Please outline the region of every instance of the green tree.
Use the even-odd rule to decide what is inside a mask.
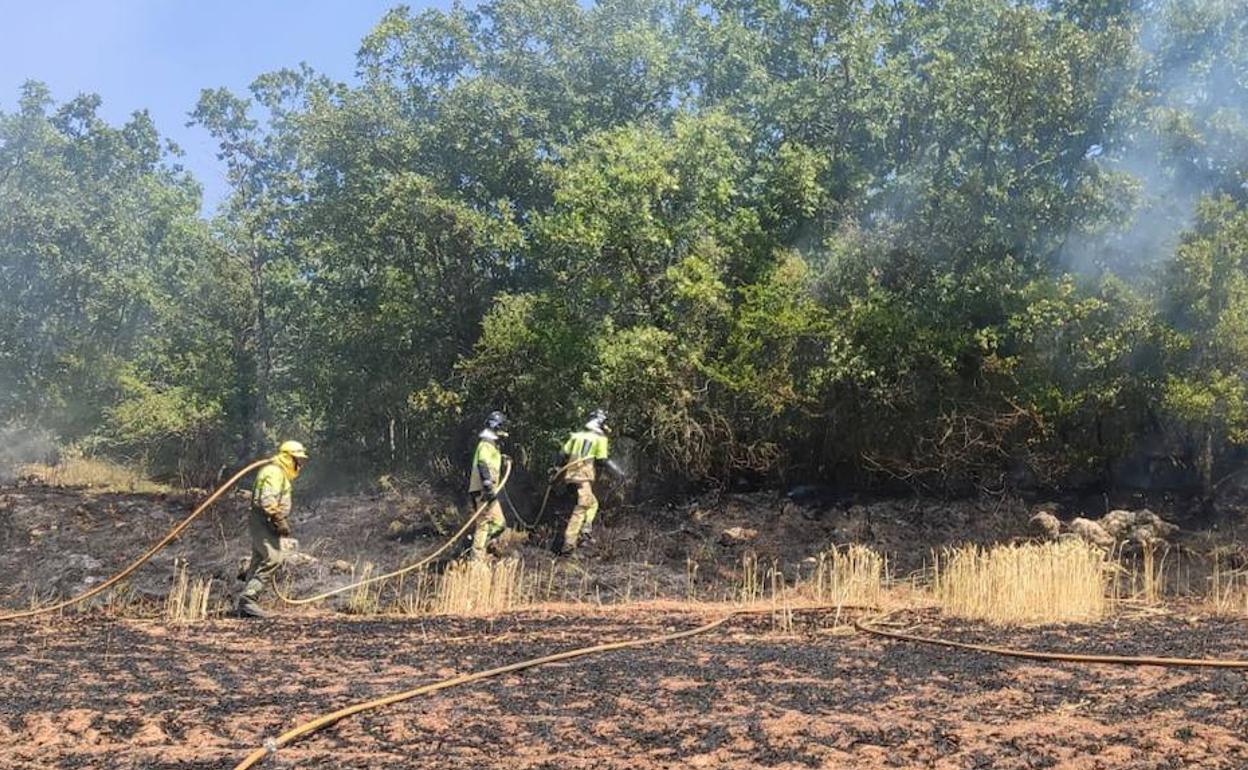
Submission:
[[[0,415],[53,428],[69,440],[98,429],[129,365],[153,344],[157,313],[183,288],[163,281],[184,260],[190,259],[204,243],[196,217],[200,191],[187,175],[168,162],[166,152],[146,113],[137,113],[119,129],[107,125],[98,117],[99,97],[81,96],[55,109],[45,87],[37,83],[25,84],[17,113],[0,117],[0,313]]]
[[[1211,496],[1217,463],[1230,447],[1248,445],[1248,381],[1244,380],[1248,365],[1248,210],[1225,196],[1204,201],[1199,209],[1196,227],[1183,239],[1167,274],[1164,312],[1178,336],[1177,350],[1165,379],[1162,405],[1186,441],[1187,457],[1197,469],[1203,495]]]

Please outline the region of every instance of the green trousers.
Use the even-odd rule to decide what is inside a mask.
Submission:
[[[254,601],[259,595],[284,557],[280,548],[280,538],[268,515],[262,509],[252,506],[249,516],[249,530],[252,546],[251,560],[245,575],[245,585],[239,598]]]
[[[474,558],[481,558],[485,556],[488,542],[506,530],[506,520],[503,510],[499,501],[496,499],[489,502],[486,509],[478,520],[474,533],[472,547]],[[472,499],[474,513],[485,501],[485,497],[479,494],[473,494]]]

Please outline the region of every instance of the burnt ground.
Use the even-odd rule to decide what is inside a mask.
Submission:
[[[605,492],[594,545],[588,554],[590,580],[579,571],[566,581],[555,580],[547,600],[692,598],[721,601],[737,592],[743,557],[751,553],[765,569],[777,564],[789,581],[808,575],[815,556],[835,544],[863,543],[889,555],[896,575],[922,566],[932,548],[964,542],[990,543],[1027,533],[1028,508],[1018,500],[884,500],[865,504],[815,499],[799,505],[776,492],[743,494],[710,494],[679,505],[631,505]],[[186,516],[203,493],[152,495],[53,487],[27,483],[0,486],[0,607],[17,607],[79,593],[117,571]],[[463,501],[419,487],[405,492],[319,497],[296,495],[293,525],[305,562],[285,569],[293,595],[306,595],[349,582],[351,571],[369,563],[386,571],[416,560],[442,543],[468,513]],[[218,595],[233,593],[239,586],[236,577],[248,553],[246,492],[226,495],[128,582],[134,596],[159,604],[172,585],[175,561],[186,564],[192,577],[214,577]],[[568,496],[556,494],[542,524],[527,541],[509,546],[523,558],[531,574],[550,570],[553,565],[552,546],[572,506]],[[509,515],[534,520],[540,494],[515,489],[508,496]],[[734,528],[750,533],[743,539],[724,536]],[[687,578],[696,571],[696,586]]]
[[[860,542],[889,557],[892,575],[902,577],[927,565],[933,550],[968,543],[983,545],[1029,537],[1031,505],[1014,496],[950,500],[934,498],[874,498],[838,495],[826,487],[776,492],[708,493],[679,502],[630,501],[620,490],[599,489],[602,507],[584,570],[558,570],[551,549],[573,505],[569,495],[558,489],[540,527],[505,548],[521,555],[530,574],[555,573],[540,601],[670,599],[715,601],[733,597],[739,589],[743,559],[749,554],[765,569],[777,566],[789,583],[809,576],[816,556],[832,546]],[[190,491],[158,495],[56,487],[24,481],[0,485],[0,607],[18,607],[79,593],[116,572],[183,518],[206,493]],[[368,563],[385,572],[421,558],[443,543],[468,514],[467,501],[424,484],[345,495],[310,495],[297,488],[292,521],[303,561],[283,570],[290,594],[307,595],[345,584]],[[236,579],[250,549],[246,531],[248,493],[240,488],[219,500],[173,544],[157,555],[125,585],[131,596],[158,605],[172,586],[176,563],[185,564],[191,577],[213,577],[216,597],[226,600],[240,587]],[[1230,567],[1247,566],[1248,494],[1241,503],[1226,505],[1226,519],[1215,527],[1193,515],[1191,504],[1167,499],[1125,499],[1112,502],[1138,508],[1145,505],[1184,528],[1171,542],[1182,551],[1188,583],[1199,584],[1203,576],[1191,566],[1216,549],[1237,551]],[[505,508],[513,526],[535,521],[542,490],[518,482],[506,494]],[[1102,515],[1112,501],[1100,498],[1057,505],[1062,517]],[[1176,584],[1177,593],[1188,593],[1188,586]],[[1166,563],[1178,565],[1178,552]]]
[[[1020,768],[1240,768],[1248,766],[1248,677],[1238,671],[1048,665],[881,640],[833,628],[831,616],[806,615],[789,631],[778,631],[768,617],[741,619],[701,637],[662,646],[613,652],[479,682],[348,719],[281,751],[261,767],[312,768]],[[600,641],[632,638],[693,626],[712,614],[642,608],[589,610],[551,608],[485,619],[442,618],[359,620],[327,615],[259,621],[217,620],[187,627],[89,617],[0,625],[0,766],[7,768],[230,768],[266,738],[318,713],[448,676]],[[1246,622],[1166,615],[1079,626],[995,630],[911,614],[916,629],[967,639],[1098,652],[1247,657]]]

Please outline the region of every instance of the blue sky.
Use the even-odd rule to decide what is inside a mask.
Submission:
[[[58,103],[85,91],[97,93],[103,98],[102,113],[111,123],[123,122],[134,110],[148,109],[162,135],[171,138],[187,152],[182,161],[205,188],[205,210],[210,211],[226,192],[223,168],[216,158],[213,142],[201,129],[184,126],[202,88],[225,86],[240,93],[260,73],[304,62],[338,80],[352,80],[359,41],[397,0],[51,0],[0,0],[0,111],[15,110],[20,84],[29,78],[47,83]],[[412,8],[447,7],[446,0],[409,0]]]

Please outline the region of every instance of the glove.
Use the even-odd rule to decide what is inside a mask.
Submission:
[[[492,502],[497,498],[497,493],[492,483],[485,483],[482,492],[484,498],[488,501]]]
[[[271,521],[277,534],[281,537],[289,537],[292,533],[288,518],[286,514],[279,514],[271,517]]]
[[[558,467],[552,466],[547,469],[547,476],[548,482],[553,483],[557,478],[560,472],[560,468]]]

